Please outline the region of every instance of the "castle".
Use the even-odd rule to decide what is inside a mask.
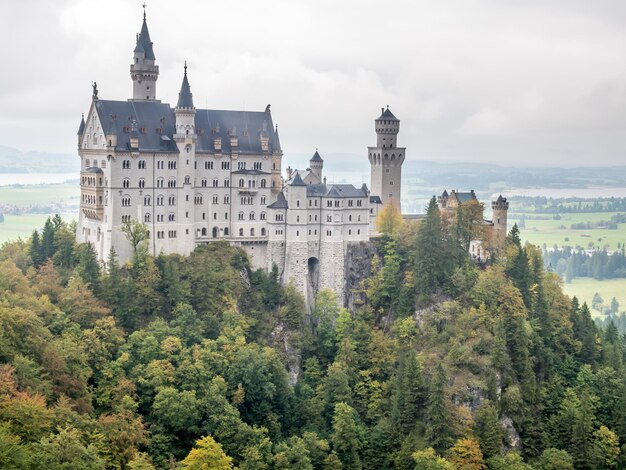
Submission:
[[[374,221],[384,203],[401,199],[401,169],[407,149],[396,146],[400,122],[387,107],[375,121],[377,146],[368,148],[372,184],[358,188],[348,184],[328,184],[323,174],[323,159],[316,150],[306,170],[287,170],[287,178],[282,177],[282,146],[268,105],[264,111],[233,111],[195,108],[185,63],[178,101],[174,109],[157,99],[156,89],[159,72],[144,12],[142,27],[137,37],[130,72],[134,97],[125,101],[101,100],[94,82],[91,106],[78,131],[78,149],[81,160],[81,198],[76,240],[92,244],[100,260],[105,261],[112,247],[122,262],[132,258],[132,247],[122,230],[124,224],[134,220],[144,223],[149,229],[148,245],[150,254],[170,253],[189,254],[198,245],[222,239],[245,250],[255,268],[270,270],[277,265],[282,283],[293,282],[309,304],[319,289],[331,288],[341,300],[344,296],[346,253],[350,245],[368,241],[375,233]],[[503,222],[506,233],[506,212],[504,208]]]

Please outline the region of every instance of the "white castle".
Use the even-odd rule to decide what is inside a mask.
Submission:
[[[133,87],[133,98],[123,101],[101,100],[94,83],[91,106],[78,131],[78,147],[81,160],[81,201],[77,234],[77,241],[92,243],[101,261],[107,260],[110,249],[114,248],[122,262],[132,258],[132,246],[122,231],[123,223],[137,220],[147,225],[149,232],[149,252],[153,255],[175,253],[187,255],[198,245],[223,240],[245,249],[254,267],[270,270],[277,265],[283,283],[294,282],[309,304],[319,289],[330,288],[342,299],[344,295],[346,255],[349,245],[368,241],[375,231],[373,222],[384,203],[393,199],[399,204],[401,195],[401,169],[406,150],[395,145],[400,123],[387,107],[375,121],[377,145],[368,149],[371,172],[371,189],[345,184],[327,184],[323,172],[323,161],[317,150],[305,171],[289,169],[285,180],[281,175],[283,152],[269,106],[261,112],[195,109],[185,66],[177,105],[173,108],[157,99],[156,87],[159,74],[144,12],[143,23],[137,39],[130,71]]]

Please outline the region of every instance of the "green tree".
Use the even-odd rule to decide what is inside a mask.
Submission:
[[[428,205],[425,219],[420,223],[415,244],[415,284],[417,292],[423,296],[427,296],[434,292],[443,284],[446,273],[441,269],[444,265],[443,260],[445,253],[443,238],[443,233],[438,205],[435,197],[433,196]]]
[[[197,440],[194,447],[181,463],[183,469],[188,470],[229,470],[233,468],[232,458],[227,455],[223,450],[220,444],[215,441],[212,436],[206,436]]]
[[[592,458],[594,465],[594,469],[602,470],[616,468],[620,451],[619,439],[616,434],[605,426],[601,426],[593,432]]]
[[[498,413],[496,408],[490,401],[486,400],[477,411],[475,419],[476,425],[476,431],[480,444],[481,449],[486,459],[488,459],[501,453],[504,434],[503,430],[498,418]]]
[[[567,451],[554,448],[549,448],[544,450],[541,456],[535,465],[540,470],[573,470],[574,468],[573,460],[571,456]]]
[[[426,415],[427,424],[426,433],[426,437],[428,441],[436,451],[441,452],[445,451],[453,443],[452,434],[452,423],[445,391],[446,390],[447,378],[445,371],[440,363],[437,367],[434,376],[431,381],[427,402]]]
[[[149,240],[149,230],[147,225],[135,219],[123,223],[121,227],[122,232],[130,243],[132,247],[134,256],[137,256],[138,251],[142,246],[142,242]]]
[[[335,405],[332,423],[332,440],[333,446],[345,470],[361,470],[361,459],[360,455],[363,445],[363,439],[362,432],[356,411],[344,402]]]
[[[415,452],[412,456],[415,462],[415,470],[456,470],[457,467],[451,462],[436,454],[433,448],[427,448],[427,449]]]

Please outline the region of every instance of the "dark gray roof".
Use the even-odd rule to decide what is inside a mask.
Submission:
[[[442,198],[446,198],[448,197],[448,193],[447,190],[444,189],[444,190],[441,196]]]
[[[168,104],[155,101],[126,101],[98,100],[94,102],[105,133],[117,135],[117,150],[129,149],[130,129],[134,119],[139,130],[139,150],[151,152],[179,152],[172,138],[175,131],[175,112]],[[196,152],[213,152],[215,139],[221,139],[221,151],[229,154],[231,150],[230,134],[236,134],[238,138],[237,151],[242,154],[262,154],[261,134],[265,133],[269,140],[269,153],[280,150],[280,144],[277,133],[272,132],[273,124],[270,112],[212,110],[200,109],[196,111],[195,119],[197,136]]]
[[[499,195],[498,199],[497,197],[496,203],[503,203],[507,201],[507,200],[505,197],[504,199],[502,195]]]
[[[153,44],[150,39],[145,14],[144,15],[141,31],[137,39],[137,46],[135,50],[140,47],[143,49],[145,59],[155,60],[155,56],[153,50]]]
[[[235,174],[256,175],[269,175],[270,173],[271,172],[260,171],[262,170],[250,169],[243,169],[241,170],[236,170],[231,173]]]
[[[382,201],[380,197],[378,196],[370,196],[370,200],[369,198],[370,203],[381,204],[382,204]]]
[[[387,109],[381,109],[381,116],[376,120],[383,120],[383,119],[387,120],[391,120],[400,121],[393,114],[389,109],[387,106]]]
[[[179,100],[178,98],[177,108],[194,108],[193,103],[192,94],[190,90],[190,87],[187,76],[187,66],[185,62],[184,71],[184,75],[179,94]]]
[[[92,173],[103,173],[103,171],[101,168],[97,167],[88,167],[85,171],[85,172]]]
[[[85,127],[84,113],[81,118],[81,120],[77,134],[80,135],[82,135],[84,131]]]
[[[323,160],[317,150],[313,156],[310,160],[311,161],[318,161],[323,162]]]
[[[331,185],[323,184],[311,184],[307,186],[307,197],[326,197],[339,198],[362,197],[367,197],[367,192],[364,192],[362,188],[360,189],[348,184],[335,184]]]
[[[296,172],[296,174],[294,178],[292,180],[290,184],[290,186],[308,186],[304,182],[300,176],[298,172]]]
[[[283,193],[279,191],[276,201],[268,206],[268,208],[277,209],[286,209],[288,208],[288,204],[286,199]]]
[[[455,193],[457,198],[458,202],[462,204],[469,201],[477,199],[476,198],[476,196],[473,190],[469,192],[459,192]]]

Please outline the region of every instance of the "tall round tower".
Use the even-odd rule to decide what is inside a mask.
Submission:
[[[381,115],[375,121],[375,129],[377,136],[377,147],[368,147],[368,156],[371,167],[371,194],[379,197],[384,204],[392,200],[397,204],[401,205],[401,168],[404,161],[406,148],[397,147],[397,137],[399,130],[400,122],[388,108],[381,108]]]
[[[492,201],[492,211],[493,233],[493,245],[499,249],[503,248],[507,233],[507,219],[509,203],[501,194],[495,201]]]

